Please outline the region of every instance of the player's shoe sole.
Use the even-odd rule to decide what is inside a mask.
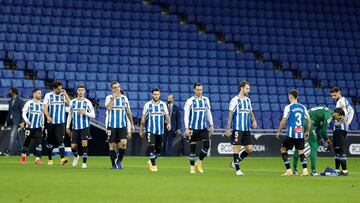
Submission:
[[[74,157],[72,164],[73,167],[76,167],[78,163],[80,155],[79,157],[79,155],[76,157]]]
[[[194,166],[190,166],[190,172],[191,174],[195,174],[196,173],[195,168]]]
[[[68,163],[68,158],[62,158],[60,162],[61,165],[66,165],[64,164]]]
[[[27,157],[26,156],[22,156],[21,159],[20,163],[23,164],[25,164],[27,159]]]
[[[117,167],[115,163],[114,165],[112,165],[111,169],[113,170],[117,169]]]
[[[342,171],[339,173],[339,176],[349,176],[349,173],[347,171],[346,173]]]
[[[293,176],[293,172],[289,171],[291,172],[286,172],[280,176]]]
[[[122,170],[123,168],[122,162],[121,161],[117,159],[116,161],[116,165],[118,169]]]
[[[43,163],[42,162],[40,159],[36,159],[38,160],[35,160],[35,164],[39,165]]]
[[[153,172],[154,171],[154,167],[151,162],[150,160],[148,161],[147,162],[149,170]]]
[[[53,160],[48,160],[48,164],[47,162],[48,165],[53,165]]]
[[[202,166],[202,163],[198,161],[197,161],[195,165],[195,166],[197,169],[199,173],[204,173]]]
[[[245,174],[240,170],[239,170],[235,172],[235,175],[240,176],[244,176]]]

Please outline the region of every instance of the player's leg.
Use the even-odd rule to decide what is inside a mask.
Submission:
[[[339,131],[337,130],[333,132],[333,144],[335,156],[334,159],[335,157],[335,169],[339,174],[340,170],[340,156],[342,152],[341,153],[340,144],[340,140]]]
[[[41,162],[42,146],[42,129],[37,129],[35,130],[34,139],[36,148],[35,149],[35,155],[36,157],[35,164],[39,164],[43,163]]]
[[[287,137],[284,138],[281,148],[280,149],[280,150],[282,157],[284,165],[285,165],[286,171],[282,176],[292,176],[293,174],[291,170],[289,157],[288,152],[288,150],[293,148],[294,144],[294,139]]]
[[[78,144],[80,140],[79,137],[80,131],[78,130],[74,130],[72,131],[71,142],[71,149],[74,157],[73,159],[72,166],[75,167],[77,166],[79,158],[78,149]]]
[[[25,164],[26,162],[26,157],[29,145],[30,145],[31,141],[31,130],[29,129],[25,129],[25,138],[24,143],[22,148],[21,163]]]
[[[195,165],[196,153],[196,149],[198,138],[198,131],[190,130],[190,134],[191,134],[189,142],[190,142],[190,151],[189,155],[190,169],[190,173],[193,174],[195,173]]]
[[[338,146],[335,150],[335,151],[337,154],[340,165],[342,169],[340,175],[348,176],[347,164],[346,162],[347,160],[345,152],[345,145],[347,132],[342,130],[340,130],[337,136],[339,138],[338,141]]]
[[[317,136],[314,129],[311,129],[310,132],[310,137],[308,142],[310,146],[311,151],[310,151],[311,169],[311,175],[315,176],[318,175],[317,172],[316,168],[317,164],[317,153],[318,147]]]
[[[163,146],[162,147],[163,142],[163,138],[162,140],[163,136],[162,135],[158,135],[156,136],[155,137],[155,148],[156,160],[161,154],[162,150]]]
[[[118,143],[119,141],[119,137],[116,136],[116,133],[114,129],[112,128],[111,128],[107,130],[108,135],[109,147],[109,156],[111,161],[112,167],[112,169],[116,169],[117,167],[115,163],[116,156],[115,147],[115,143]]]
[[[81,144],[82,144],[83,153],[82,157],[83,159],[82,168],[87,168],[88,151],[88,139],[86,138],[82,138]]]
[[[55,133],[59,146],[59,150],[61,161],[60,160],[61,165],[65,165],[68,161],[68,158],[65,158],[65,146],[64,142],[65,130],[65,124],[59,124],[55,125]]]
[[[251,131],[246,131],[241,133],[240,138],[241,143],[239,143],[243,146],[245,146],[245,150],[240,154],[239,159],[240,157],[240,162],[244,160],[253,150],[253,145],[252,138],[250,132]]]
[[[293,172],[296,176],[297,172],[297,165],[299,158],[299,153],[297,149],[294,150],[293,159]]]
[[[307,160],[305,154],[305,140],[303,139],[296,139],[295,146],[296,150],[297,148],[299,152],[299,157],[303,168],[303,172],[302,172],[301,176],[308,176],[309,174],[308,175],[307,164]]]
[[[122,161],[127,147],[127,133],[128,133],[126,128],[121,128],[123,129],[118,129],[119,136],[120,138],[120,142],[118,144],[118,153],[116,161],[116,166],[117,164],[118,169],[123,169]]]
[[[154,166],[156,166],[156,158],[155,143],[156,139],[154,134],[148,133],[147,134],[148,147],[147,151],[149,152],[149,161],[147,162],[149,167],[149,170],[155,172],[156,170]]]
[[[53,147],[54,133],[54,129],[52,124],[47,124],[45,127],[45,134],[46,148],[48,159],[48,165],[53,165],[52,155]]]
[[[202,142],[203,146],[200,152],[198,161],[197,161],[195,165],[199,172],[201,173],[205,172],[203,170],[202,164],[203,159],[204,160],[207,155],[208,151],[210,147],[210,142],[209,133],[207,129],[202,129],[204,130],[199,131],[199,137]]]

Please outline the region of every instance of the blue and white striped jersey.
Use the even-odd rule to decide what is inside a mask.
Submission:
[[[169,115],[167,105],[163,101],[153,102],[153,100],[152,100],[150,101],[149,101],[145,104],[143,112],[143,116],[145,116],[147,121],[147,126],[146,130],[148,134],[149,133],[157,135],[161,135],[165,133],[164,128],[166,115]]]
[[[107,119],[107,127],[114,128],[127,128],[128,126],[128,117],[126,113],[126,108],[130,109],[130,105],[128,99],[125,95],[121,95],[120,97],[114,99],[113,105],[111,110],[107,110],[107,115],[106,113]],[[108,95],[106,98],[105,102],[105,106],[107,106],[113,97],[112,95]]]
[[[250,131],[251,127],[250,112],[252,111],[252,107],[250,98],[246,97],[242,98],[241,100],[239,96],[236,96],[230,101],[229,110],[230,111],[234,113],[233,122],[233,130],[242,131]]]
[[[61,93],[58,95],[57,96],[54,92],[50,92],[46,94],[44,98],[44,104],[48,104],[49,108],[49,114],[53,121],[52,124],[62,124],[66,122],[65,113],[65,107],[66,101],[65,97],[63,93]]]
[[[31,122],[31,125],[26,125],[26,128],[34,129],[39,128],[43,128],[44,126],[44,111],[43,113],[44,108],[44,104],[41,102],[35,102],[34,100],[30,100],[26,102],[22,110],[22,116],[25,121],[27,121]]]
[[[333,130],[341,130],[346,131],[348,130],[348,126],[346,125],[345,124],[345,118],[343,119],[338,119],[334,120],[334,123]],[[340,125],[335,126],[335,122],[336,122]]]
[[[304,129],[305,129],[304,125],[305,119],[309,118],[309,115],[307,110],[305,106],[299,103],[294,103],[287,105],[284,110],[284,113],[283,118],[287,118],[288,121],[287,136],[291,138],[300,139],[304,138]]]
[[[71,120],[72,122],[72,129],[75,130],[79,130],[84,129],[90,127],[90,120],[91,118],[95,118],[95,113],[94,108],[90,100],[86,99],[81,100],[75,99],[71,100],[67,123],[67,128],[71,127],[70,126]],[[80,115],[78,111],[83,110],[85,114]]]
[[[345,97],[341,97],[337,102],[336,104],[336,108],[341,108],[343,109],[345,113],[345,117],[344,130],[349,130],[349,126],[351,123],[353,119],[354,115],[354,110],[349,101]]]
[[[193,130],[201,130],[207,128],[207,119],[209,122],[211,127],[212,124],[213,126],[213,121],[211,111],[211,107],[210,102],[208,98],[203,96],[201,98],[197,98],[193,96],[187,100],[184,106],[184,120],[185,128],[189,128]]]

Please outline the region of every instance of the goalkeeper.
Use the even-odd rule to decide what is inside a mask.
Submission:
[[[316,170],[317,156],[318,142],[327,150],[331,148],[331,143],[326,132],[330,122],[332,121],[332,117],[333,111],[330,109],[326,107],[315,107],[310,109],[309,108],[309,113],[312,123],[312,125],[310,131],[310,136],[308,142],[310,146],[311,152],[310,150],[311,168],[311,175],[313,176],[317,176],[318,174]],[[295,175],[297,172],[297,164],[299,157],[298,151],[296,150],[295,150],[293,159],[294,159],[293,165],[294,173]],[[305,130],[306,128],[307,127],[305,123]]]

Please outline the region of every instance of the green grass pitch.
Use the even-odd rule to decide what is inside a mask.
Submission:
[[[88,169],[81,169],[81,162],[77,168],[72,168],[71,163],[63,166],[59,165],[59,159],[55,158],[55,164],[51,166],[46,165],[46,159],[43,160],[44,164],[35,166],[33,157],[28,158],[27,164],[23,165],[19,163],[20,157],[0,157],[0,203],[15,202],[129,202],[152,202],[156,203],[167,202],[223,202],[304,202],[358,202],[360,197],[360,158],[348,158],[349,177],[279,177],[285,171],[280,157],[268,158],[261,158],[249,157],[242,164],[242,169],[246,176],[235,176],[233,171],[228,165],[232,157],[210,157],[205,160],[203,166],[205,170],[204,174],[189,174],[188,157],[160,157],[157,162],[159,172],[153,173],[148,171],[145,157],[124,157],[124,170],[110,170],[109,158],[105,157],[88,157]],[[333,167],[333,158],[319,158],[318,169],[322,170],[327,166]]]

